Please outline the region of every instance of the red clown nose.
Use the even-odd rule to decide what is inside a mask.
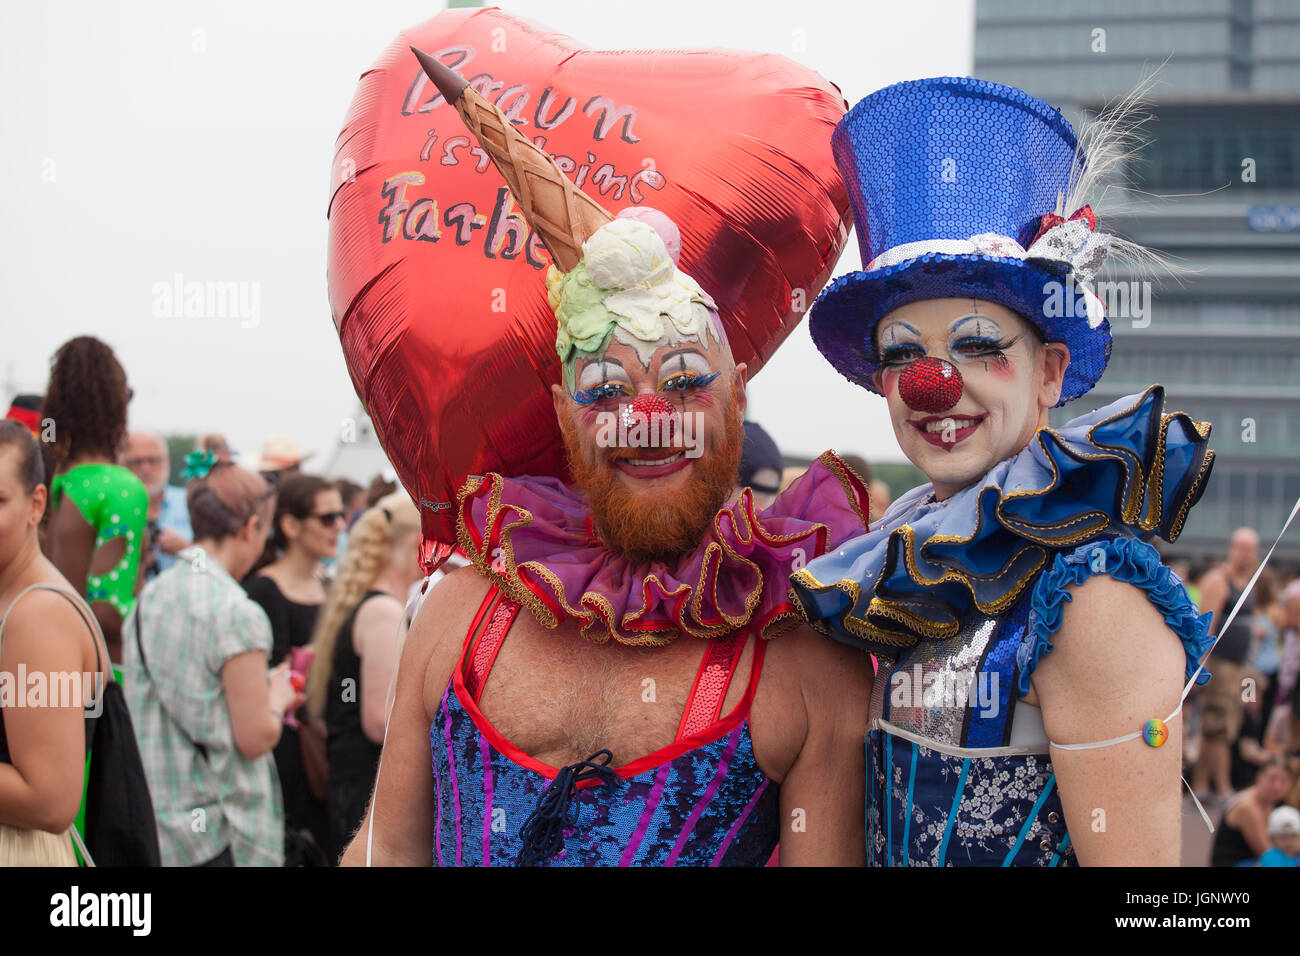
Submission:
[[[913,410],[934,414],[948,411],[960,401],[963,393],[963,384],[961,376],[957,368],[945,360],[927,357],[913,362],[901,373],[898,384],[900,398]]]
[[[648,436],[652,445],[656,444],[655,437],[665,444],[672,439],[677,412],[667,399],[659,395],[641,395],[636,397],[630,405],[623,408],[623,423],[626,428],[632,428],[641,422],[659,432],[657,436]]]

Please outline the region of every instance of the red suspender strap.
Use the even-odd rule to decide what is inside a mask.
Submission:
[[[462,651],[462,659],[468,651],[474,639],[480,630],[485,615],[489,613],[500,593],[494,585],[490,585],[473,619],[467,632]]]
[[[730,681],[743,651],[748,630],[742,629],[711,641],[699,667],[676,737],[677,741],[702,731],[718,720]]]
[[[496,587],[492,586],[478,612],[467,640],[471,640],[475,631],[482,625],[482,633],[474,647],[465,675],[465,686],[473,701],[477,704],[488,674],[504,640],[520,609],[521,605],[500,592]]]

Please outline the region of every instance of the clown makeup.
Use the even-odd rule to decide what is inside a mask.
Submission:
[[[573,401],[584,407],[603,401],[612,400],[627,396],[631,393],[631,380],[620,362],[615,359],[602,359],[586,363],[577,379],[577,385],[572,394]]]
[[[937,498],[944,499],[983,477],[994,465],[1024,449],[1039,427],[1047,423],[1047,409],[1056,403],[1069,351],[1062,345],[1042,346],[1032,325],[1011,310],[996,303],[967,299],[936,299],[910,303],[883,317],[876,330],[879,361],[876,383],[887,400],[894,429],[903,452],[932,480]]]
[[[1009,378],[1013,375],[1007,354],[1021,338],[1019,334],[1007,335],[995,317],[980,311],[978,302],[972,300],[966,313],[953,320],[949,327],[943,357],[959,368],[974,362],[983,363],[984,371],[995,371],[1000,377]],[[919,330],[908,322],[896,319],[883,321],[879,333],[880,344],[879,351],[881,366],[901,369],[914,360],[925,356],[927,352]]]
[[[688,341],[671,348],[664,347],[650,354],[648,364],[643,364],[638,356],[614,357],[609,346],[598,356],[584,356],[576,360],[571,398],[580,407],[607,411],[646,396],[648,383],[654,383],[651,393],[660,397],[676,412],[685,416],[700,401],[709,402],[708,389],[721,375],[717,359],[695,343]],[[619,344],[616,338],[610,344]]]
[[[607,545],[648,554],[652,544],[636,530],[653,523],[669,551],[686,540],[694,540],[723,503],[734,484],[744,407],[743,366],[736,367],[724,342],[678,338],[660,343],[644,365],[637,349],[612,336],[599,354],[578,353],[574,364],[572,389],[554,386],[553,395],[573,473],[588,494]],[[674,528],[662,527],[657,513]],[[680,504],[689,512],[676,516]]]
[[[713,368],[707,356],[694,347],[686,347],[667,352],[659,362],[659,392],[670,398],[676,397],[685,410],[686,399],[693,391],[709,386],[721,373]],[[602,358],[583,365],[572,399],[579,405],[588,406],[600,401],[613,400],[630,395],[632,390],[631,380],[619,360]]]
[[[703,353],[694,348],[680,348],[664,354],[659,367],[659,388],[662,393],[671,396],[676,395],[684,403],[687,395],[697,389],[707,388],[722,373],[713,369],[712,364]]]

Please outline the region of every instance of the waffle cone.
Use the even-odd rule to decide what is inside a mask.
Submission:
[[[501,111],[473,88],[466,86],[454,104],[459,114],[502,174],[526,219],[538,234],[559,269],[565,273],[574,268],[582,258],[582,242],[614,217],[572,183],[559,168],[551,157],[520,133]]]

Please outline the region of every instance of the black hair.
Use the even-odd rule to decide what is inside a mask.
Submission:
[[[43,404],[42,415],[54,421],[54,457],[59,466],[86,454],[99,455],[114,460],[125,436],[127,421],[127,404],[131,395],[125,372],[111,348],[99,339],[89,336],[78,336],[64,343],[52,359],[50,377]]]

